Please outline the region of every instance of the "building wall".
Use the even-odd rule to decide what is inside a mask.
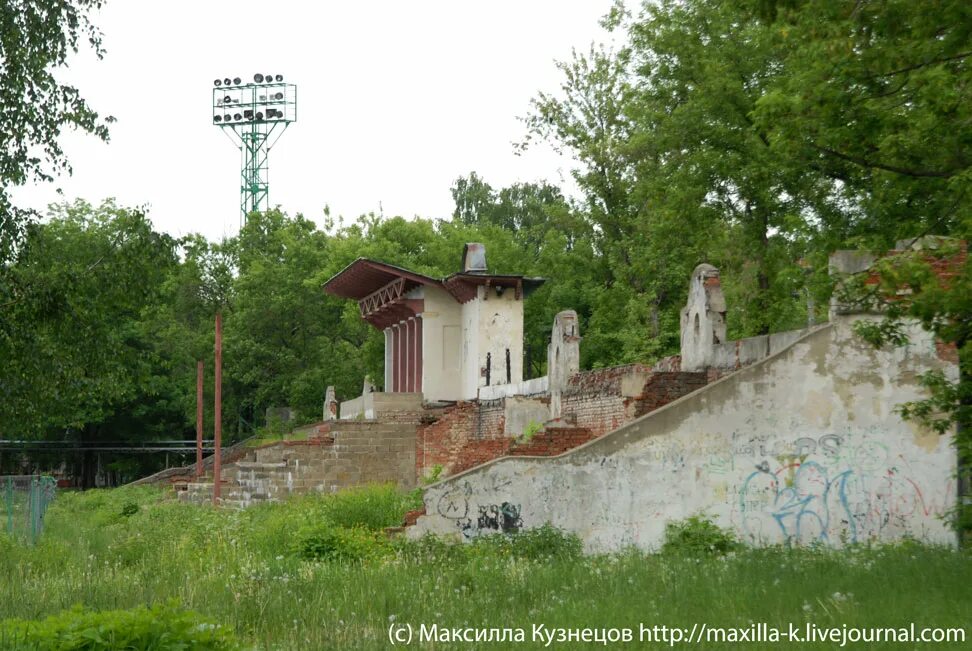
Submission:
[[[481,360],[479,347],[480,341],[478,335],[480,320],[480,299],[476,298],[461,305],[461,351],[460,368],[461,378],[460,382],[461,392],[461,399],[468,400],[477,396],[477,388],[485,381],[481,374],[481,370],[484,365],[484,359]],[[477,296],[481,295],[483,288],[478,288]]]
[[[504,458],[440,482],[425,491],[426,512],[408,535],[436,532],[472,537],[490,532],[492,519],[477,516],[499,508],[512,514],[510,526],[532,528],[547,522],[580,535],[589,550],[616,550],[628,545],[657,549],[667,522],[703,512],[754,544],[818,541],[836,547],[850,542],[887,541],[908,536],[936,543],[955,544],[955,535],[941,518],[956,502],[955,455],[951,434],[942,436],[899,418],[895,405],[926,396],[918,377],[929,369],[942,368],[953,378],[958,374],[954,363],[942,358],[931,335],[913,326],[909,347],[876,350],[853,335],[851,317],[836,317],[832,324],[812,332],[778,354],[739,371],[589,443],[555,458]]]
[[[517,383],[522,382],[523,340],[523,300],[516,298],[514,288],[508,286],[500,297],[491,288],[479,288],[479,295],[483,297],[479,310],[480,323],[478,332],[479,344],[480,368],[486,368],[488,353],[491,358],[491,366],[490,385],[498,384]],[[486,377],[481,375],[477,390],[470,397],[477,397],[479,386],[486,386]],[[508,349],[510,360],[510,377],[508,381],[506,371],[506,353]]]
[[[461,305],[462,325],[461,389],[463,400],[477,399],[479,387],[486,386],[487,355],[490,355],[490,385],[507,384],[506,367],[506,350],[510,353],[510,383],[522,382],[523,332],[523,300],[516,299],[513,287],[506,288],[501,297],[497,296],[495,290],[479,286],[476,298]]]
[[[462,397],[461,384],[461,342],[462,312],[461,307],[450,294],[436,287],[421,287],[424,304],[422,331],[423,342],[422,381],[423,394],[428,401],[446,401],[457,400]]]

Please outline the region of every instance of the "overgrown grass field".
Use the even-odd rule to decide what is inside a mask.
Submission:
[[[381,529],[399,522],[416,497],[379,487],[327,497],[306,497],[238,512],[179,504],[152,487],[59,495],[49,511],[42,542],[30,549],[0,536],[0,619],[39,620],[79,605],[93,611],[126,610],[145,605],[175,612],[186,608],[227,629],[224,643],[170,648],[287,649],[389,649],[388,630],[391,623],[446,627],[523,628],[529,633],[525,643],[412,643],[418,648],[541,648],[528,637],[532,626],[583,628],[710,625],[747,627],[757,621],[779,626],[811,622],[819,626],[969,627],[972,617],[972,556],[967,552],[909,544],[835,552],[823,549],[787,549],[694,551],[689,537],[664,553],[581,556],[579,542],[550,529],[511,537],[489,537],[475,544],[458,546],[432,540],[410,543],[387,540]],[[866,648],[970,648],[966,644],[870,645]],[[110,649],[114,646],[17,646],[0,642],[2,648]],[[777,648],[786,644],[724,644],[704,648]],[[551,648],[603,648],[602,644],[555,644]],[[809,649],[837,648],[833,643],[794,645]],[[649,648],[635,641],[625,648]]]

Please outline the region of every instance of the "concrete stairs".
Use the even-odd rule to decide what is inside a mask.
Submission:
[[[414,486],[415,423],[388,423],[376,421],[331,421],[318,426],[307,440],[286,440],[248,449],[238,460],[222,465],[221,474],[220,505],[242,509],[256,503],[281,501],[291,495],[318,492],[333,492],[347,487],[376,482],[395,482],[405,489]],[[182,476],[170,478],[180,500],[195,504],[211,503],[213,495],[213,476],[211,470],[198,479]]]

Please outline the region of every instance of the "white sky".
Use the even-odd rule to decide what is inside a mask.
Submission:
[[[572,47],[585,52],[591,43],[609,40],[597,21],[611,6],[611,0],[422,1],[362,0],[334,2],[229,0],[112,0],[94,19],[104,33],[105,59],[83,51],[60,76],[76,85],[97,111],[117,117],[107,145],[90,136],[68,133],[61,137],[75,174],[46,185],[18,189],[13,196],[22,204],[42,208],[52,201],[82,197],[94,203],[113,195],[121,205],[148,205],[155,227],[177,236],[197,231],[212,239],[235,233],[238,226],[240,153],[210,120],[212,79],[237,76],[250,81],[254,72],[280,74],[298,86],[298,118],[269,154],[270,202],[293,214],[299,212],[320,223],[325,204],[348,220],[382,207],[385,215],[449,217],[453,206],[449,189],[456,178],[475,170],[494,187],[543,179],[569,187],[571,162],[542,147],[515,157],[512,145],[526,133],[518,117],[526,114],[537,91],[557,91],[562,78],[553,61],[568,59]]]

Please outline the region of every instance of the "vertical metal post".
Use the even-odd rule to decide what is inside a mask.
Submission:
[[[506,383],[509,384],[511,383],[511,363],[510,350],[508,347],[505,352],[506,360]]]
[[[9,476],[7,479],[6,491],[6,495],[7,527],[8,533],[13,537],[13,510],[14,504],[13,481]]]
[[[491,374],[491,352],[487,352],[486,359],[486,386],[490,386]]]
[[[38,537],[39,488],[39,478],[35,476],[30,478],[29,487],[28,504],[30,531],[30,543],[35,544]]]
[[[219,504],[221,483],[221,375],[222,353],[222,324],[221,313],[217,312],[215,320],[215,379],[214,448],[214,468],[213,501],[214,505]]]
[[[196,426],[196,469],[195,474],[196,478],[202,477],[203,451],[203,441],[204,409],[203,405],[204,393],[203,389],[204,375],[203,360],[197,361],[197,388],[196,394],[197,399]]]

